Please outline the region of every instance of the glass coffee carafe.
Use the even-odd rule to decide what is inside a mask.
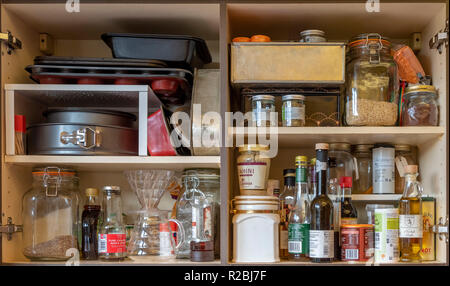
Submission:
[[[184,229],[182,224],[175,219],[168,219],[168,212],[157,209],[161,198],[169,185],[175,178],[175,172],[168,170],[129,170],[124,173],[131,187],[135,192],[141,205],[142,209],[137,211],[138,217],[131,235],[128,247],[128,253],[129,257],[134,258],[149,256],[158,256],[162,258],[168,258],[173,257],[175,250],[179,248],[184,242]],[[171,228],[169,222],[175,223],[178,227],[177,243],[175,242],[172,229]]]

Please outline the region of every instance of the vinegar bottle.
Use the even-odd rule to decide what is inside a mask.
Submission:
[[[98,189],[92,188],[87,188],[85,192],[87,199],[84,209],[82,213],[82,245],[81,249],[82,253],[82,257],[87,260],[94,260],[98,259],[98,232],[99,220],[101,209],[100,202],[98,201],[98,197],[99,193]]]
[[[400,261],[405,262],[420,262],[421,260],[420,252],[422,247],[423,229],[422,203],[421,198],[423,188],[418,180],[417,182],[418,170],[418,165],[407,165],[405,172],[405,186],[403,194],[399,202],[399,225],[400,257]]]
[[[327,195],[327,186],[328,181],[327,177],[328,161],[328,144],[324,143],[318,143],[316,146],[316,163],[317,185],[317,194],[311,203],[310,240],[310,254],[311,262],[332,262],[334,258],[334,234],[333,203]]]

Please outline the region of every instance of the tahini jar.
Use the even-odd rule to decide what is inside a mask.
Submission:
[[[270,166],[270,159],[265,154],[269,149],[267,145],[253,144],[239,146],[239,155],[237,159],[237,170],[239,179],[240,193],[242,195],[267,195],[266,189]]]

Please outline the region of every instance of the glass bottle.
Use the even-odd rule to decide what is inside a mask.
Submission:
[[[339,183],[340,178],[344,175],[345,168],[338,168],[338,161],[336,157],[328,157],[328,191],[329,197],[333,203],[333,225],[337,227],[334,228],[334,259],[339,261],[340,257],[340,230],[341,220],[341,191]]]
[[[312,158],[310,161],[309,166],[309,174],[308,178],[309,190],[309,198],[311,202],[317,194],[317,174],[315,171],[316,158]]]
[[[103,189],[104,220],[100,229],[98,243],[98,251],[100,259],[108,261],[113,261],[122,260],[127,256],[126,243],[126,234],[125,227],[123,223],[121,191],[119,186],[105,186]]]
[[[420,252],[422,248],[423,228],[422,202],[421,197],[423,190],[421,183],[417,181],[418,171],[418,165],[407,165],[405,173],[405,187],[404,192],[399,202],[399,221],[400,261],[407,262],[420,262],[421,260]]]
[[[289,216],[288,234],[288,244],[289,260],[307,261],[309,256],[309,241],[310,219],[310,206],[307,176],[307,156],[297,156],[296,159],[297,172],[296,177],[296,184],[297,188],[295,205]]]
[[[346,177],[341,177],[340,183],[341,191],[342,189],[341,211],[341,225],[350,224],[357,224],[357,211],[355,207],[353,206],[351,197],[352,193],[352,177],[348,177],[344,176]]]
[[[295,203],[295,195],[296,191],[295,182],[295,169],[283,169],[284,181],[284,187],[283,191],[280,196],[280,252],[279,254],[280,258],[288,258],[289,255],[288,250],[288,221],[290,212],[293,208]]]
[[[84,191],[87,198],[82,215],[82,240],[81,247],[82,257],[87,260],[94,260],[98,259],[98,231],[99,221],[101,210],[101,206],[98,197],[99,193],[98,189],[94,188],[88,188]]]
[[[316,163],[317,185],[317,193],[311,204],[310,244],[310,257],[312,262],[329,262],[333,261],[334,253],[334,232],[333,209],[333,203],[327,195],[327,186],[328,150],[329,146],[325,143],[318,143],[316,146]]]

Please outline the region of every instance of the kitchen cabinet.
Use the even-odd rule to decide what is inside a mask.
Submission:
[[[432,75],[434,84],[439,91],[440,121],[438,127],[312,127],[278,128],[272,136],[277,135],[278,155],[272,161],[270,178],[281,179],[283,169],[294,166],[294,156],[302,154],[312,156],[315,142],[348,142],[353,144],[385,142],[409,144],[417,147],[420,174],[425,194],[436,198],[436,219],[448,217],[449,164],[448,159],[448,47],[443,47],[441,53],[436,49],[430,49],[428,41],[439,31],[444,29],[448,14],[448,2],[382,1],[379,12],[366,12],[366,0],[355,3],[338,3],[302,1],[226,1],[138,1],[141,3],[122,3],[118,0],[111,3],[81,3],[80,13],[68,13],[63,3],[51,3],[3,1],[1,5],[1,32],[9,32],[22,42],[22,48],[13,50],[9,55],[7,45],[1,43],[1,98],[2,106],[1,145],[1,224],[6,225],[10,216],[13,224],[21,225],[21,198],[31,185],[31,168],[38,165],[54,165],[73,166],[80,174],[80,191],[88,186],[99,187],[108,184],[117,184],[124,189],[124,209],[138,208],[138,203],[121,172],[131,168],[167,168],[181,170],[188,167],[220,167],[221,179],[220,259],[211,264],[232,265],[233,236],[229,200],[239,193],[236,170],[237,148],[222,146],[220,156],[163,157],[139,156],[46,156],[15,155],[8,148],[12,139],[10,113],[28,113],[31,117],[27,120],[38,120],[40,104],[33,104],[33,97],[42,86],[34,88],[24,68],[32,63],[35,56],[42,55],[39,47],[40,33],[47,33],[54,38],[54,56],[111,57],[110,49],[99,38],[103,32],[186,34],[205,38],[214,61],[203,68],[220,68],[221,113],[224,119],[225,112],[239,110],[240,93],[230,85],[230,42],[233,37],[267,33],[274,41],[298,41],[300,31],[311,28],[324,30],[329,41],[347,41],[354,35],[365,32],[376,32],[391,38],[395,42],[408,43],[412,33],[421,33],[422,40],[419,58],[427,74]],[[36,264],[25,259],[22,254],[21,233],[13,233],[10,241],[4,233],[1,240],[1,264]],[[398,195],[354,195],[358,209],[370,202],[393,202],[398,199]],[[261,131],[257,129],[242,130],[224,125],[222,129],[223,140],[242,137],[247,139]],[[436,260],[425,264],[449,265],[448,244],[436,237]],[[139,262],[125,261],[118,264],[137,264],[198,265],[187,260],[158,261],[150,258]],[[126,111],[139,115],[143,102],[127,107]],[[277,265],[310,265],[310,263],[280,261]],[[13,107],[6,101],[12,90],[17,98]],[[147,113],[157,106],[147,100]],[[100,261],[86,262],[80,264],[112,264]],[[125,86],[105,86],[105,89],[121,89]],[[137,95],[146,86],[135,86]],[[348,265],[342,261],[334,263]]]

